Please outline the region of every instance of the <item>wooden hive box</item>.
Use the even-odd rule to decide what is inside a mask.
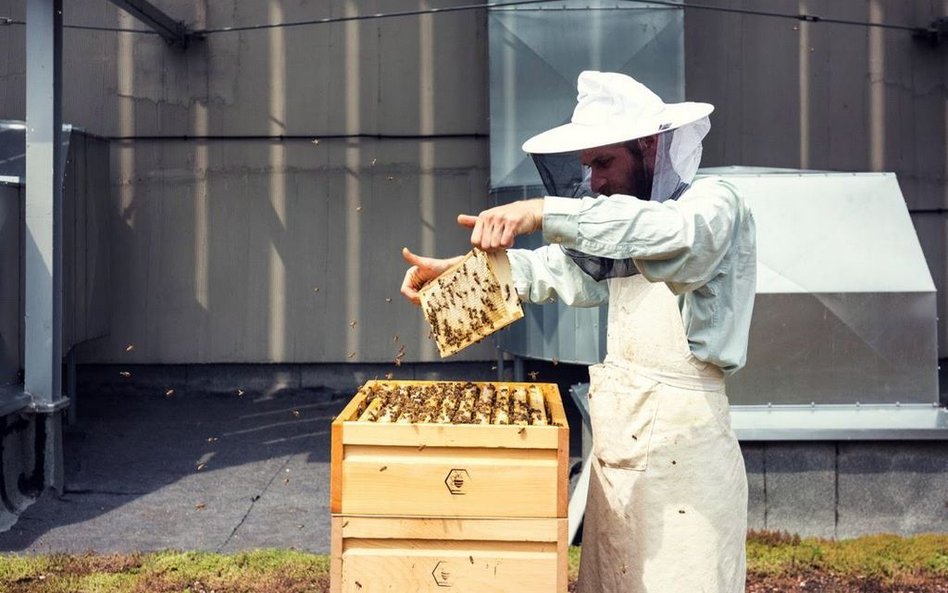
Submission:
[[[367,391],[384,384],[391,387],[433,385],[446,382],[388,381],[367,383],[332,424],[331,502],[332,522],[332,593],[366,593],[372,591],[441,591],[450,586],[454,592],[566,592],[568,480],[568,426],[556,384],[472,383],[510,389],[531,385],[542,391],[551,424],[539,426],[415,423],[400,424],[357,421],[366,406]]]

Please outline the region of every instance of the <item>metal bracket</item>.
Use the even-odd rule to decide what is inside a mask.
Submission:
[[[66,397],[63,397],[52,403],[40,403],[33,401],[22,410],[24,413],[37,414],[52,414],[63,410],[69,407],[70,403],[70,399]]]
[[[27,392],[25,392],[22,384],[0,386],[0,416],[16,413],[25,414],[52,414],[70,407],[71,401],[69,397],[61,397],[54,402],[50,403],[39,402]]]
[[[948,440],[948,411],[936,403],[926,404],[915,403],[911,404],[856,404],[768,405],[735,405],[730,408],[733,429],[740,441],[781,441],[892,440]]]
[[[21,412],[30,406],[31,400],[30,396],[23,391],[22,385],[4,385],[0,387],[0,417],[17,412]]]
[[[132,15],[154,30],[170,45],[185,50],[192,40],[202,37],[191,31],[182,23],[173,19],[146,0],[110,0],[113,4]]]

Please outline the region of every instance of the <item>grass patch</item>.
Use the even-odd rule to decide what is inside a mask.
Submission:
[[[169,551],[143,554],[17,555],[0,555],[0,591],[7,593],[177,593],[312,593],[329,591],[329,560],[327,556],[288,550],[267,549],[235,554]],[[768,532],[753,532],[749,535],[747,550],[749,580],[791,577],[798,575],[827,574],[843,578],[870,578],[882,583],[914,581],[921,578],[943,583],[948,581],[948,535],[923,535],[905,538],[888,534],[841,541],[832,541]],[[569,547],[569,577],[572,582],[577,577],[581,548]]]
[[[144,593],[268,593],[272,592],[301,593],[328,591],[329,560],[327,556],[310,554],[289,550],[271,550],[267,549],[228,555],[202,552],[185,552],[169,551],[144,554],[120,555],[0,555],[0,591],[12,593]]]
[[[904,580],[922,576],[948,580],[948,534],[933,534],[904,537],[892,535],[877,535],[848,540],[834,541],[815,538],[802,539],[798,537],[767,532],[753,532],[748,536],[747,555],[749,573],[770,576],[789,576],[814,572],[830,573],[847,577],[863,577],[875,579],[885,583]]]

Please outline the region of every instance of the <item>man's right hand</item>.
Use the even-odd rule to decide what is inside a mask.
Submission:
[[[542,197],[524,200],[519,200],[485,210],[476,216],[461,214],[457,219],[459,224],[472,229],[471,242],[473,246],[485,251],[495,251],[502,248],[512,248],[516,236],[536,232],[542,229],[544,201]]]
[[[414,304],[419,305],[418,290],[452,266],[460,262],[464,256],[457,256],[453,258],[445,259],[432,258],[417,255],[403,247],[402,254],[404,258],[411,266],[406,272],[401,288],[401,294]]]

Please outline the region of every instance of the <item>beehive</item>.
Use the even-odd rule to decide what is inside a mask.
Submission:
[[[368,381],[333,423],[331,499],[332,523],[332,593],[363,593],[376,590],[441,591],[446,587],[479,593],[566,591],[568,427],[557,387],[553,384]],[[514,410],[514,402],[525,402],[526,412]],[[542,411],[530,408],[531,395],[535,406],[542,400]]]
[[[523,317],[523,311],[513,286],[510,265],[505,250],[488,253],[475,249],[467,254],[462,260],[419,290],[419,299],[423,313],[430,326],[441,356],[446,357],[490,335],[496,331]]]

